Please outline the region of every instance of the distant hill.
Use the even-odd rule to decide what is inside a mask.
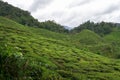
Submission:
[[[113,28],[115,28],[119,26],[119,23],[105,23],[107,22],[96,23],[88,21],[80,25],[79,26],[72,29],[70,27],[64,26],[61,25],[56,23],[55,21],[51,21],[39,22],[38,20],[31,16],[31,15],[28,11],[24,11],[24,10],[18,8],[11,5],[6,2],[0,1],[0,16],[2,16],[13,20],[23,25],[29,26],[32,27],[36,27],[46,29],[54,32],[65,33],[78,33],[84,29],[87,29],[93,31],[101,36],[111,33],[113,30]],[[71,31],[68,31],[69,30]]]
[[[103,41],[103,39],[98,35],[92,31],[85,29],[81,31],[81,32],[74,35],[73,36],[72,38],[78,40],[76,41],[80,42],[80,44],[92,45],[97,44]]]
[[[120,23],[116,23],[117,26],[120,27]]]
[[[71,41],[72,41],[71,43],[78,48],[83,50],[93,52],[93,53],[101,55],[112,58],[119,58],[120,54],[120,43],[119,39],[120,41],[119,32],[120,34],[119,29],[115,30],[116,31],[109,33],[111,34],[108,34],[103,37],[100,36],[94,32],[89,30],[84,29],[84,30],[81,31],[81,32],[74,34],[71,35]]]
[[[5,17],[13,20],[21,24],[29,26],[34,26],[32,27],[38,26],[38,21],[32,17],[28,11],[24,11],[24,10],[18,8],[11,5],[6,2],[0,1],[0,16],[4,16]]]
[[[93,31],[101,36],[103,36],[112,32],[113,31],[115,31],[113,30],[119,26],[119,25],[115,23],[108,23],[106,22],[96,23],[88,21],[82,24],[77,27],[75,27],[72,31],[71,29],[71,33],[78,33],[85,29],[87,29]]]
[[[59,24],[56,23],[52,21],[40,22],[36,19],[34,19],[28,11],[25,11],[11,5],[6,2],[0,1],[0,16],[2,16],[13,20],[23,25],[34,27],[37,27],[46,29],[56,32],[63,32],[64,33],[68,31],[68,30],[64,28],[64,27]]]
[[[57,22],[53,21],[47,20],[49,21],[42,22],[38,25],[41,26],[41,27],[54,32],[64,33],[68,33],[68,29],[64,28],[65,27],[61,25],[56,23]]]
[[[67,26],[64,26],[64,28],[70,31],[71,29],[72,31],[72,28]]]

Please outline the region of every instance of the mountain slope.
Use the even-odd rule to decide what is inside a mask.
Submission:
[[[112,32],[112,33],[107,35],[104,37],[106,41],[110,44],[111,44],[112,48],[113,46],[114,53],[116,56],[116,58],[120,58],[120,30],[119,29],[116,31]]]
[[[102,37],[92,31],[84,29],[85,30],[83,30],[79,33],[77,33],[73,35],[70,36],[73,38],[71,38],[73,45],[80,49],[87,51],[88,51],[101,55],[111,58],[119,58],[120,52],[119,45],[120,47],[119,42],[119,29],[116,30],[115,28],[113,33],[112,31],[112,33],[107,35],[104,37]]]
[[[92,45],[97,44],[101,42],[102,43],[103,41],[102,37],[101,37],[92,31],[88,30],[82,30],[81,32],[71,36],[74,36],[72,38],[77,40],[81,43],[80,44]]]
[[[0,1],[0,16],[4,16],[5,17],[13,20],[19,23],[24,25],[33,26],[33,27],[38,25],[35,24],[38,24],[38,21],[33,18],[28,11],[25,11],[11,5],[6,2]]]
[[[107,35],[108,34],[112,32],[113,30],[114,32],[114,28],[116,28],[120,26],[116,23],[110,23],[104,22],[96,23],[88,21],[82,24],[77,27],[76,27],[70,31],[72,32],[70,33],[78,33],[85,29],[91,30],[92,31],[96,33],[101,36]]]
[[[32,27],[37,27],[42,28],[55,32],[64,33],[69,31],[63,27],[65,26],[61,26],[61,25],[56,23],[53,21],[39,22],[38,20],[33,18],[33,16],[31,16],[31,14],[27,11],[22,10],[7,3],[6,2],[0,1],[0,16],[2,16],[13,20],[23,25],[29,26]]]
[[[1,63],[2,63],[0,67],[1,71],[0,78],[3,80],[12,80],[16,79],[25,80],[25,79],[30,80],[76,80],[89,80],[87,79],[95,80],[119,80],[120,78],[120,61],[107,58],[96,54],[75,48],[72,44],[68,44],[62,37],[69,37],[66,35],[64,35],[48,31],[43,29],[37,28],[32,28],[25,26],[22,25],[8,19],[1,17],[0,18],[0,50]],[[51,35],[59,36],[57,35],[61,36],[61,38],[55,37]],[[64,38],[67,39],[69,38]]]

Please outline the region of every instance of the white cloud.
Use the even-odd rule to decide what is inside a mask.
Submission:
[[[52,0],[34,0],[34,1],[31,6],[30,9],[31,12],[34,12],[38,9],[46,7],[48,4],[52,2]]]
[[[20,8],[26,10],[28,10],[31,5],[32,5],[33,1],[34,0],[4,0],[2,1],[8,2],[8,3]]]
[[[69,26],[71,27],[75,27],[79,25],[79,24],[84,22],[88,20],[91,20],[97,22],[101,21],[114,22],[120,22],[120,18],[119,20],[120,14],[120,4],[119,6],[120,0],[4,0],[11,4],[12,4],[26,10],[30,11],[35,18],[36,18],[40,21],[50,20],[54,20],[59,23],[63,25]]]

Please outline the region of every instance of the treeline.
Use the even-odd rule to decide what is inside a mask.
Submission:
[[[58,32],[62,33],[60,32],[68,33],[68,30],[63,27],[65,26],[60,26],[62,25],[58,24],[54,21],[53,21],[47,20],[49,21],[41,22],[39,25],[44,28],[52,31]]]
[[[104,22],[96,23],[88,21],[82,24],[77,27],[75,27],[72,31],[71,29],[71,33],[78,33],[85,29],[87,29],[93,31],[101,36],[111,33],[113,31],[115,31],[113,30],[119,26],[119,25],[114,23],[110,23]]]
[[[21,24],[33,27],[37,27],[46,29],[56,32],[64,33],[69,31],[63,27],[65,26],[61,26],[61,25],[56,23],[53,21],[40,22],[36,19],[34,19],[28,11],[25,11],[11,5],[6,2],[0,1],[0,16],[2,16],[13,20]]]
[[[6,2],[4,2],[0,1],[0,16],[3,16],[11,19],[21,24],[30,26],[34,26],[39,22],[37,20],[32,17],[28,11],[24,11],[16,7],[14,7],[11,5],[10,5]]]

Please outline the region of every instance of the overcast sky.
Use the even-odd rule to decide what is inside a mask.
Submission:
[[[53,20],[54,20],[58,23],[62,25],[68,26],[71,27],[75,27],[84,22],[90,20],[96,22],[104,21],[109,22],[115,22],[119,23],[120,21],[120,0],[3,0],[7,2],[9,2],[8,3],[20,8],[25,9],[23,10],[28,10],[32,15],[40,21]]]

